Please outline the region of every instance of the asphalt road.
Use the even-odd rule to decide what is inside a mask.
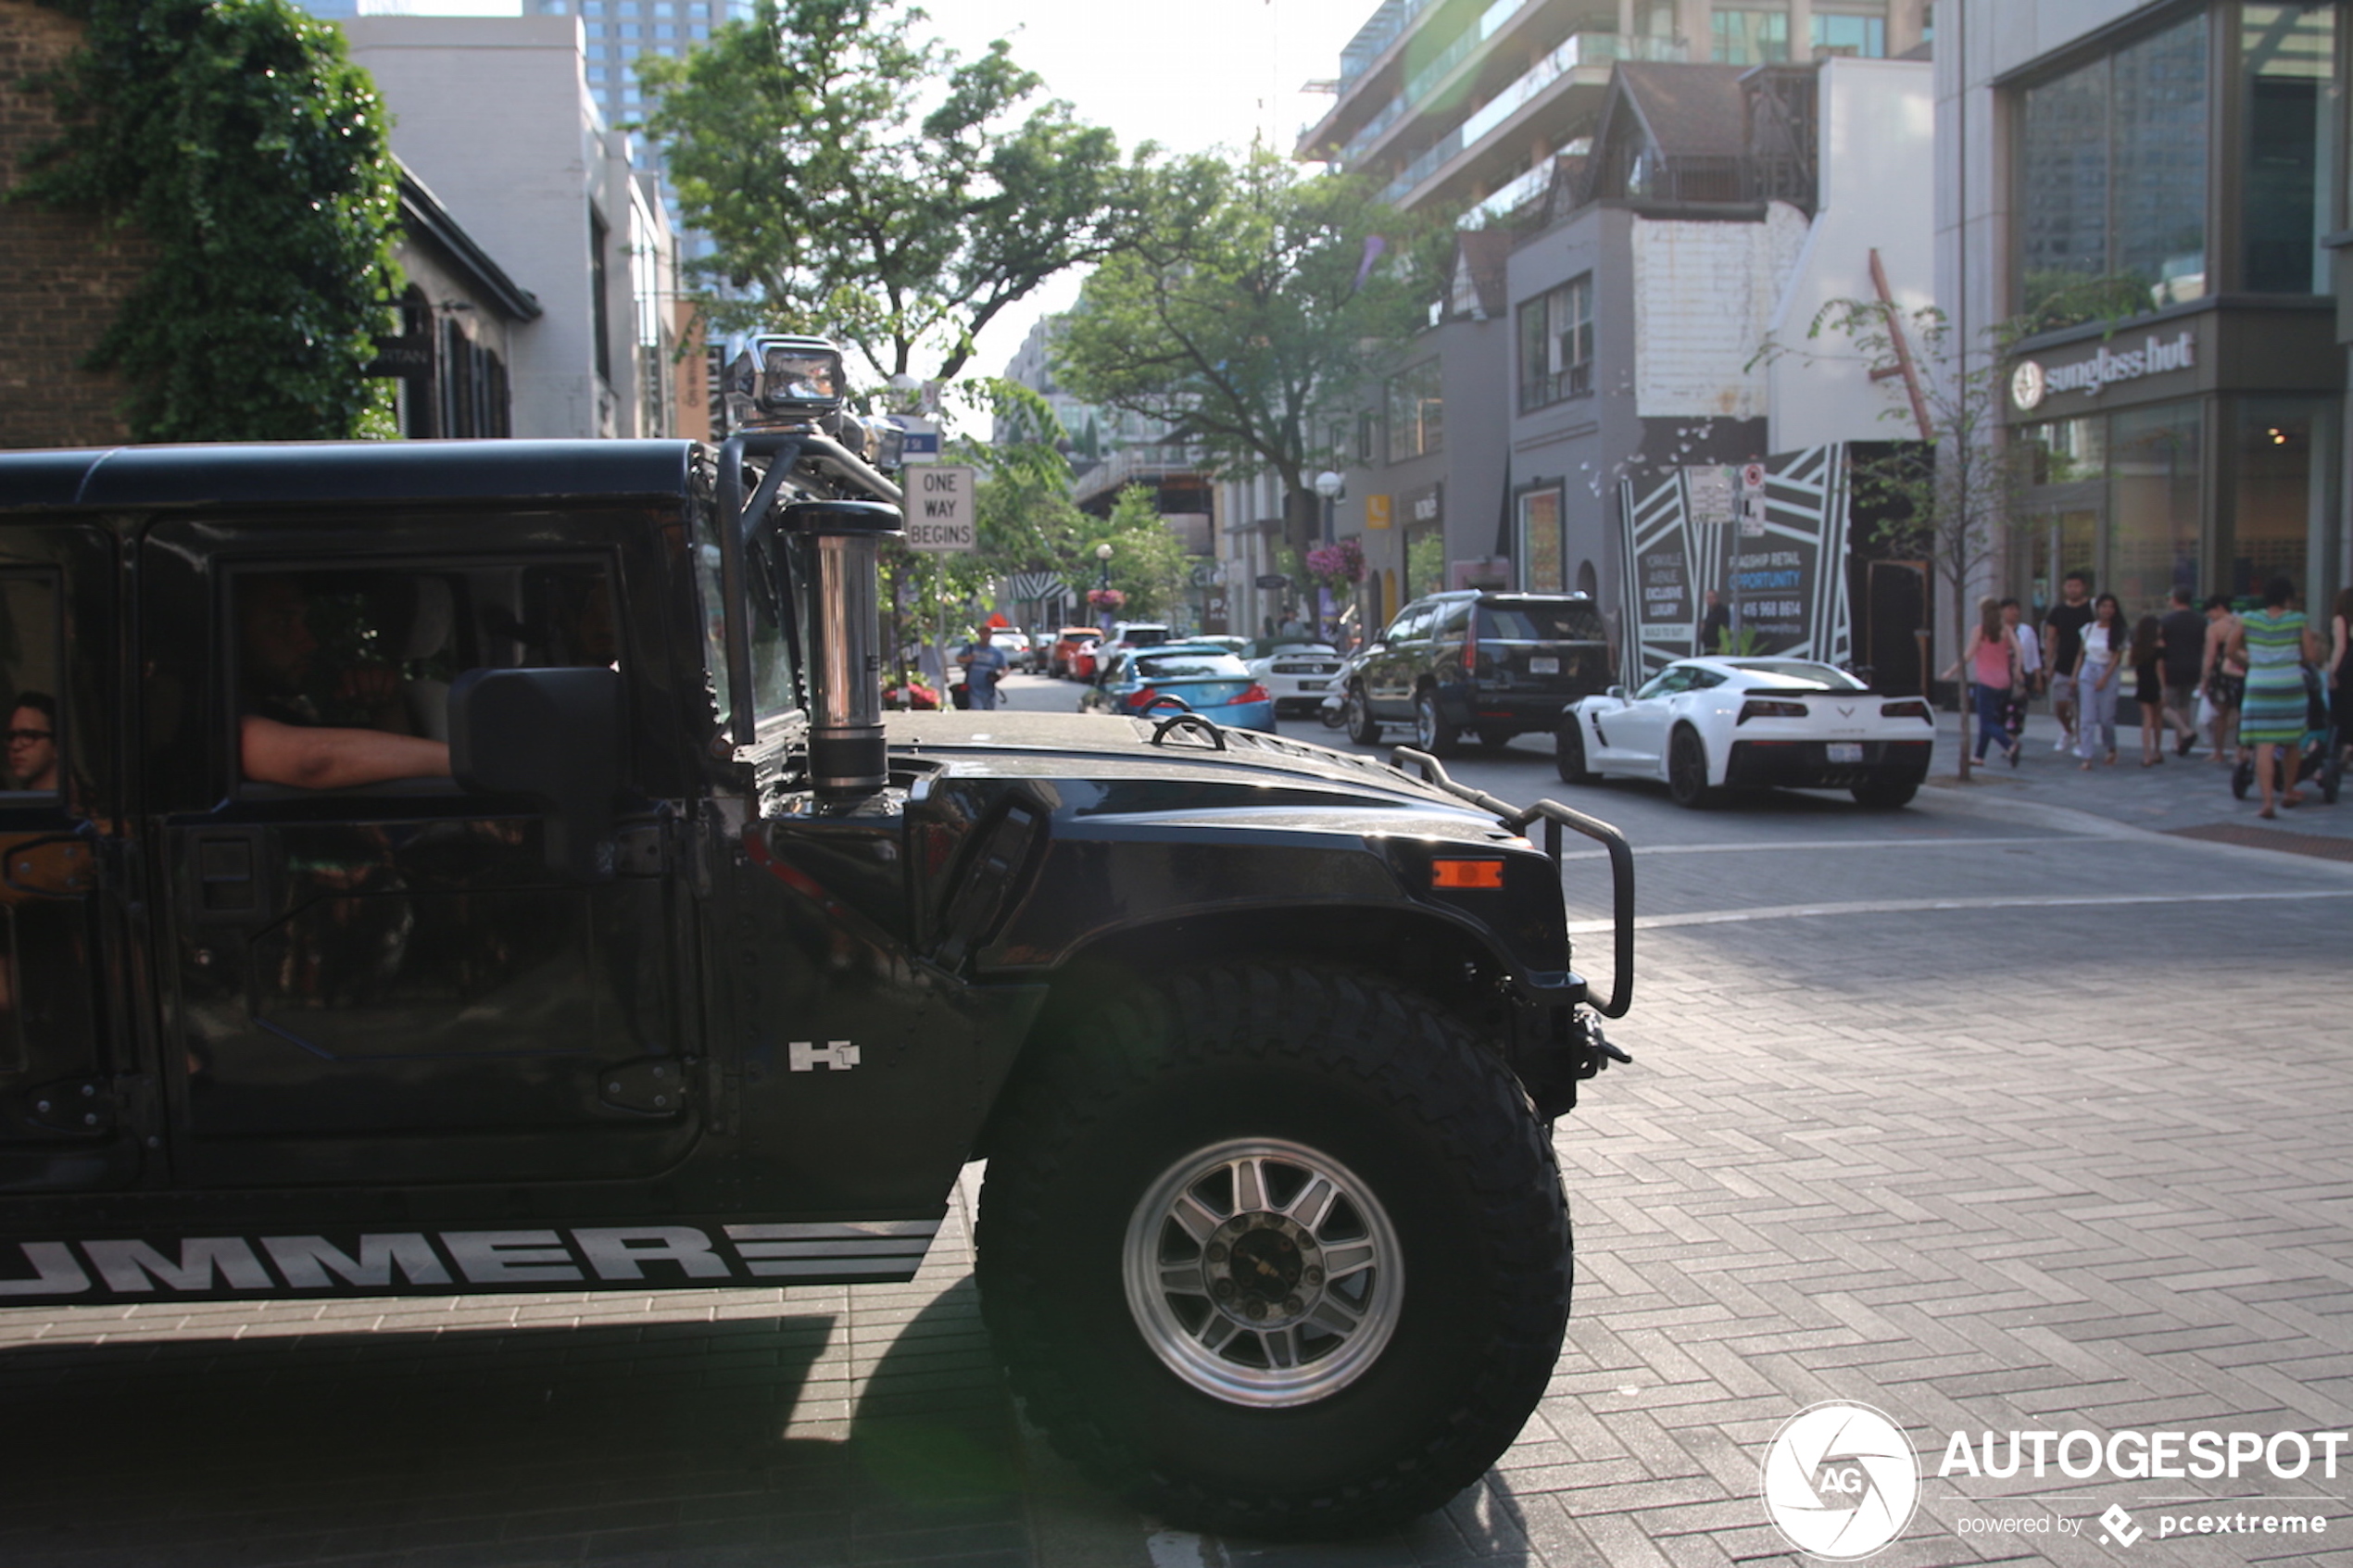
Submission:
[[[1724,811],[1681,812],[1654,785],[1563,786],[1540,741],[1462,761],[1456,776],[1510,799],[1554,795],[1617,823],[1637,845],[1640,969],[1633,1013],[1610,1032],[1637,1060],[1593,1082],[1555,1138],[1579,1234],[1577,1311],[1549,1394],[1514,1449],[1450,1510],[1398,1535],[1334,1545],[1270,1547],[1169,1531],[1093,1491],[1019,1426],[977,1331],[966,1228],[975,1169],[921,1277],[907,1287],[214,1307],[0,1314],[0,1564],[502,1563],[1203,1565],[1586,1564],[1650,1568],[1803,1561],[1767,1521],[1758,1470],[1777,1427],[1818,1400],[1867,1402],[1906,1434],[1924,1474],[1916,1515],[1877,1563],[2346,1562],[2353,1553],[2353,1468],[2208,1480],[1949,1473],[1951,1435],[2024,1431],[2318,1433],[2353,1428],[2352,864],[2171,836],[1996,791],[1929,790],[1903,812],[1861,812],[1842,797],[1787,794]],[[1608,972],[1606,861],[1581,851],[1563,868],[1583,968]],[[2197,1534],[2196,1517],[2247,1520],[2322,1519],[2324,1534]],[[1064,708],[1075,686],[1015,676],[1012,707]]]

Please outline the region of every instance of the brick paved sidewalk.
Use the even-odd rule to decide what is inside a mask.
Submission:
[[[2157,832],[2340,858],[2353,852],[2353,790],[2335,807],[2321,803],[2316,784],[2303,786],[2309,802],[2268,822],[2257,819],[2258,799],[2237,800],[2231,792],[2231,770],[2215,764],[2203,746],[2185,759],[2165,747],[2165,763],[2145,769],[2140,766],[2141,734],[2137,725],[2119,729],[2119,762],[2085,772],[2073,754],[2050,749],[2058,729],[2045,712],[2029,720],[2020,764],[2015,770],[1996,756],[1990,766],[1974,766],[1969,786],[1957,780],[1960,743],[1950,714],[1942,714],[1930,783],[1944,801],[1966,797],[1973,809],[1997,809],[2010,804],[2061,808]]]

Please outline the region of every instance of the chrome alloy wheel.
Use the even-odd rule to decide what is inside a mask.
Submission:
[[[1328,1397],[1352,1383],[1373,1365],[1395,1330],[1403,1300],[1403,1262],[1395,1230],[1367,1185],[1336,1160],[1302,1145],[1277,1140],[1233,1140],[1196,1151],[1173,1165],[1152,1185],[1132,1212],[1123,1252],[1124,1283],[1131,1315],[1154,1353],[1189,1386],[1229,1403],[1264,1409],[1302,1405]]]

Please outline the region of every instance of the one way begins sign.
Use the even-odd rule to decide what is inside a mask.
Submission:
[[[933,465],[908,470],[905,474],[904,507],[907,521],[906,543],[915,549],[940,552],[970,552],[976,549],[977,542],[974,508],[975,471],[972,467]]]

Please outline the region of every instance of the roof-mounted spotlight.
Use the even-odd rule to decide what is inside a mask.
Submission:
[[[804,423],[839,408],[844,398],[845,380],[842,352],[832,345],[815,337],[759,332],[738,339],[725,375],[725,399],[730,423],[736,430],[753,430]]]

